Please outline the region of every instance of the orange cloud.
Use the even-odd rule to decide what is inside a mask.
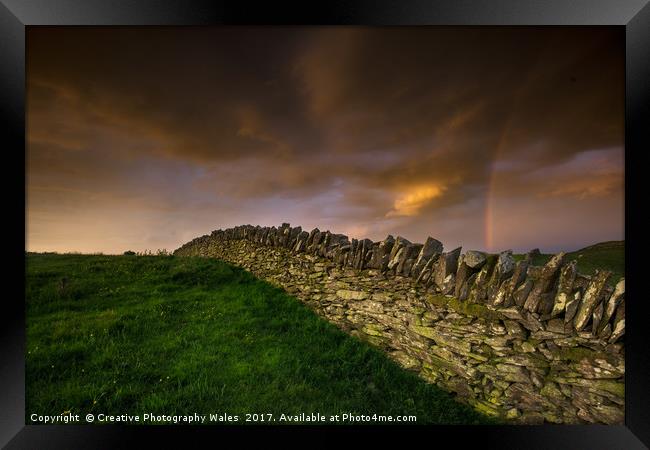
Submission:
[[[422,208],[428,204],[434,199],[440,197],[446,189],[444,186],[432,185],[426,185],[417,187],[402,195],[395,200],[393,209],[386,213],[386,217],[413,216],[417,215]]]

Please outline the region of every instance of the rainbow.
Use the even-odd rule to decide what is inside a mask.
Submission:
[[[511,108],[496,146],[492,163],[494,166],[500,159],[504,149],[514,121],[515,114],[523,94],[529,87],[532,83],[535,66],[539,65],[539,58],[536,63],[531,66],[526,75],[522,84],[516,92],[513,99]],[[494,244],[494,219],[493,215],[496,180],[496,170],[492,167],[490,170],[486,198],[486,202],[484,222],[484,243],[486,251],[491,251]]]

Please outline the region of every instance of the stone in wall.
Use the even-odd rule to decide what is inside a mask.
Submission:
[[[473,286],[469,295],[469,301],[473,303],[484,303],[487,297],[488,284],[493,270],[496,263],[496,258],[490,256],[485,262],[477,274]]]
[[[364,239],[359,242],[357,251],[354,262],[353,267],[357,269],[363,269],[366,267],[367,259],[373,245],[372,241],[368,239]]]
[[[608,342],[614,343],[624,335],[625,329],[625,300],[623,299],[620,304],[618,308],[616,309],[616,313],[612,328],[612,333],[608,340]]]
[[[557,276],[564,259],[565,254],[561,252],[550,259],[539,273],[539,275],[535,281],[533,287],[524,304],[525,309],[533,313],[538,312],[540,305],[544,306],[544,301],[552,290]]]
[[[384,240],[377,244],[376,248],[372,255],[371,259],[368,265],[369,268],[378,269],[382,271],[386,271],[389,263],[390,256],[395,240],[392,235],[388,235]]]
[[[459,247],[449,252],[444,253],[439,257],[435,265],[435,268],[433,272],[433,282],[440,292],[444,294],[450,294],[455,286],[455,275],[457,270],[461,247]]]
[[[309,235],[310,234],[305,231],[301,231],[296,238],[296,242],[292,250],[296,253],[300,253],[305,251]]]
[[[619,305],[623,299],[625,291],[625,280],[623,277],[617,284],[614,291],[609,298],[606,305],[601,323],[598,331],[601,335],[604,329],[609,323],[610,320],[613,316],[616,309]]]
[[[311,236],[311,239],[308,246],[308,250],[307,251],[311,254],[315,254],[320,246],[321,242],[325,236],[324,233],[317,229],[316,229],[311,232],[315,233]]]
[[[388,271],[395,271],[397,267],[401,262],[405,260],[407,256],[408,248],[411,244],[411,242],[400,236],[398,236],[393,246],[389,257],[389,261],[387,267]]]
[[[586,326],[592,313],[599,303],[603,301],[603,296],[607,281],[611,275],[611,272],[605,271],[598,271],[586,290],[578,307],[574,320],[574,326],[577,332],[583,330]]]
[[[307,249],[311,248],[312,245],[316,234],[321,232],[320,231],[318,228],[314,228],[314,229],[310,231],[309,236],[306,243],[306,247]]]
[[[511,249],[499,254],[497,261],[490,280],[488,284],[488,300],[491,305],[496,306],[503,304],[507,288],[507,280],[510,278],[514,271],[515,264]]]
[[[526,281],[527,273],[530,262],[529,258],[516,262],[513,274],[510,279],[504,282],[505,287],[503,295],[502,306],[507,307],[513,306],[516,302],[515,293]],[[517,305],[522,306],[524,301],[520,301]],[[529,287],[532,289],[532,283]]]
[[[458,267],[455,279],[456,283],[454,291],[454,296],[458,298],[465,297],[462,299],[465,299],[468,292],[467,286],[469,278],[473,275],[474,271],[465,262],[465,255],[460,255],[458,263]],[[461,295],[461,291],[462,291],[464,295]]]
[[[296,244],[298,237],[301,233],[303,229],[299,226],[290,229],[288,240],[286,246],[288,248],[294,248]]]
[[[480,270],[487,261],[487,255],[485,252],[477,251],[470,250],[465,253],[464,257],[464,261],[467,266],[472,269],[476,270]]]
[[[576,261],[574,260],[564,266],[561,271],[556,295],[554,300],[554,304],[551,313],[551,317],[555,317],[563,313],[571,297],[576,274]]]
[[[433,258],[437,259],[442,252],[443,246],[441,242],[431,237],[428,237],[421,249],[412,267],[410,274],[412,277],[417,278],[420,274],[428,262]]]
[[[415,262],[417,257],[423,248],[423,244],[410,244],[405,247],[402,257],[399,258],[399,262],[395,269],[396,270],[396,274],[404,276],[409,276],[412,270],[413,265]]]

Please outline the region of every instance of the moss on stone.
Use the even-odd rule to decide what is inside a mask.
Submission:
[[[623,398],[625,397],[625,387],[624,383],[622,383],[610,380],[606,380],[586,380],[592,384],[593,388],[598,390],[605,391],[620,397]]]
[[[384,327],[377,325],[371,324],[367,324],[363,326],[362,331],[368,335],[377,336],[383,337],[383,329]]]
[[[554,377],[548,377],[553,381],[559,383],[585,387],[590,390],[601,391],[607,392],[624,399],[625,388],[624,383],[611,380],[603,379],[599,380],[595,379],[571,378],[565,377],[558,376]]]
[[[474,408],[478,411],[491,417],[499,418],[503,416],[502,412],[495,404],[485,401],[477,400],[470,402]]]
[[[410,327],[413,331],[422,336],[424,336],[430,339],[434,339],[435,340],[439,335],[433,328],[429,327],[422,326],[416,325],[411,325]]]
[[[434,373],[440,373],[440,369],[444,369],[453,370],[454,366],[450,362],[443,359],[434,355],[428,355],[428,361],[423,362],[423,367],[429,370]]]
[[[426,308],[418,306],[413,306],[410,308],[410,312],[414,314],[421,315],[425,312],[427,311]]]
[[[490,320],[496,320],[504,318],[496,310],[491,310],[484,305],[476,303],[470,303],[465,301],[461,301],[454,297],[448,297],[441,295],[427,295],[426,300],[432,304],[441,307],[445,307],[461,314],[477,318],[482,318]]]
[[[579,362],[585,359],[592,361],[596,359],[603,359],[614,365],[618,364],[615,358],[604,352],[597,351],[584,347],[562,347],[559,352],[560,359],[575,362]]]
[[[493,359],[496,355],[493,348],[488,345],[484,343],[483,343],[478,346],[478,347],[482,352],[485,357],[486,357],[488,361]]]

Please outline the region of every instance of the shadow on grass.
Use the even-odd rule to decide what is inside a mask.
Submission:
[[[494,423],[439,388],[402,369],[379,350],[342,332],[285,292],[253,277],[247,272],[217,260],[201,258],[59,255],[28,255],[27,260],[27,348],[26,371],[27,422],[31,413],[48,414],[74,413],[139,414],[232,414],[244,421],[246,413],[296,415],[302,413],[369,415],[412,415],[419,424],[479,424]]]

